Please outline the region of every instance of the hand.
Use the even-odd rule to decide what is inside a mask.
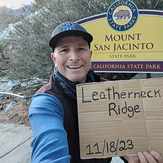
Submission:
[[[123,157],[129,162],[127,163],[139,163],[139,160],[138,155],[134,154],[130,154]]]
[[[140,163],[163,163],[163,159],[159,153],[155,151],[150,151],[148,152],[138,152],[138,157],[140,161]]]
[[[128,163],[163,163],[163,158],[158,152],[154,151],[150,151],[146,152],[138,152],[138,154],[136,155],[128,155],[125,157],[128,161]]]

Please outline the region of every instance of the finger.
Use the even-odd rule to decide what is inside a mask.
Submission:
[[[143,152],[144,155],[147,161],[147,162],[152,163],[157,163],[157,160],[152,156],[154,155],[152,155],[148,152]]]
[[[140,161],[140,163],[148,163],[145,157],[142,152],[138,152],[138,157]]]
[[[128,154],[123,157],[137,157],[137,154]]]
[[[163,159],[159,153],[155,151],[150,151],[151,155],[160,163],[163,163]]]
[[[137,155],[135,154],[130,154],[123,157],[129,162],[127,163],[139,163],[139,160]]]
[[[137,154],[128,154],[124,156],[122,156],[126,159],[127,159],[131,157],[137,157]]]

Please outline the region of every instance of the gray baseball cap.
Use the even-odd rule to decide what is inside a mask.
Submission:
[[[58,40],[61,38],[65,37],[66,36],[81,36],[88,42],[89,46],[92,40],[93,40],[93,36],[89,33],[86,30],[86,29],[79,24],[74,22],[67,22],[63,23],[57,26],[52,33],[51,38],[49,42],[49,46],[54,49],[56,45]]]

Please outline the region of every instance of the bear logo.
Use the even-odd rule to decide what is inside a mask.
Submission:
[[[131,16],[129,11],[128,10],[124,10],[122,9],[120,10],[116,12],[115,11],[114,17],[117,19],[127,19],[125,18],[130,19]]]
[[[107,19],[110,26],[114,29],[118,31],[124,31],[130,29],[132,27],[133,27],[137,20],[138,16],[138,10],[137,6],[132,2],[134,1],[128,0],[117,0],[110,6],[107,12]]]

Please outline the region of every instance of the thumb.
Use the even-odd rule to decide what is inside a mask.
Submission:
[[[124,156],[124,157],[128,162],[129,163],[139,163],[139,160],[137,155],[135,154],[132,154],[128,155]]]

